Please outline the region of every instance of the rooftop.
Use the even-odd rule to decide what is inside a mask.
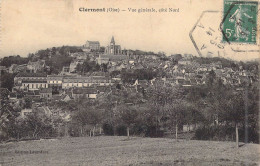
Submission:
[[[47,77],[47,74],[45,73],[34,73],[20,72],[22,73],[18,73],[15,77]]]
[[[42,90],[41,88],[40,93],[52,93],[52,88],[45,88],[43,89]]]
[[[117,55],[103,54],[105,55],[100,54],[99,57],[101,59],[108,59],[112,61],[115,60],[124,60],[128,58],[128,56],[126,55]]]
[[[97,94],[96,89],[92,88],[76,88],[78,89],[73,89],[72,93],[73,91],[73,94],[96,94],[96,92]]]
[[[47,83],[47,80],[22,80],[22,83]]]
[[[87,42],[95,44],[99,44],[99,41],[87,41]]]

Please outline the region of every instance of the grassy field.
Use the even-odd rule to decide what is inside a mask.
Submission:
[[[89,137],[69,138],[42,140],[28,141],[0,144],[0,165],[6,165],[10,166],[15,165],[27,165],[31,166],[50,165],[88,165],[93,166],[102,165],[106,166],[111,165],[139,165],[144,166],[169,165],[193,165],[197,166],[220,165],[259,165],[260,151],[260,145],[254,144],[247,144],[242,146],[238,149],[235,148],[235,143],[231,142],[221,142],[189,140],[180,140],[177,142],[174,140],[166,138],[146,138],[132,137],[129,141],[127,137],[109,136],[100,136],[98,137]]]

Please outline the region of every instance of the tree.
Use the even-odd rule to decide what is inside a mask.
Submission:
[[[81,127],[80,128],[80,136],[83,136],[83,131],[84,127],[88,122],[88,116],[86,111],[84,110],[79,110],[79,111],[75,113],[72,117],[72,121],[76,122],[77,126]]]
[[[90,137],[93,133],[93,136],[95,136],[95,131],[97,124],[100,124],[101,122],[101,110],[97,109],[94,108],[96,107],[90,106],[86,106],[84,102],[80,107],[78,111],[74,114],[72,118],[73,122],[75,122],[80,128],[80,135],[83,136],[84,134],[84,129],[86,125],[89,125],[94,128],[90,129]]]
[[[184,121],[185,115],[187,114],[188,108],[185,102],[184,102],[180,100],[176,100],[175,102],[169,103],[165,106],[166,112],[167,110],[167,116],[169,117],[169,121],[172,126],[175,126],[169,128],[175,128],[175,136],[176,142],[178,139],[178,129],[179,125],[181,125]]]
[[[21,65],[22,64],[27,64],[29,60],[28,58],[24,58],[19,56],[19,55],[15,56],[4,57],[0,63],[1,66],[9,67],[13,64]]]
[[[96,110],[93,108],[91,109],[89,109],[88,112],[88,124],[92,125],[93,126],[92,133],[94,137],[95,135],[95,130],[98,124],[100,124],[101,120],[101,113],[100,111],[102,110]]]
[[[29,134],[27,135],[31,135],[31,137],[35,139],[45,137],[49,137],[53,133],[52,122],[51,124],[51,119],[48,117],[43,113],[42,114],[38,112],[34,112],[31,114],[27,115],[26,119],[25,120],[25,128],[22,128]]]
[[[24,98],[25,105],[23,106],[26,108],[31,108],[32,106],[32,99],[29,97],[25,97],[27,98]]]
[[[220,117],[222,121],[232,125],[232,124],[235,125],[236,141],[236,147],[239,147],[239,133],[238,129],[240,125],[244,122],[245,118],[245,107],[243,97],[244,96],[240,93],[236,94],[231,94],[226,98],[226,102],[222,106],[223,108],[220,114]]]
[[[172,87],[164,87],[164,86],[160,84],[154,83],[154,86],[149,89],[148,89],[147,93],[148,99],[152,106],[151,113],[155,116],[156,126],[156,134],[161,124],[165,122],[164,120],[166,117],[166,120],[169,113],[170,113],[169,110],[172,110],[173,107],[175,107],[175,103],[179,102],[184,100],[184,92],[182,88],[178,86]],[[176,116],[174,115],[172,114],[172,116]],[[175,123],[175,124],[179,125],[176,123]]]
[[[216,74],[212,69],[209,73],[208,77],[207,78],[207,84],[208,86],[212,86],[216,79]]]
[[[14,83],[14,76],[13,74],[5,73],[1,73],[1,78],[0,82],[1,88],[6,88],[11,91],[13,87]]]
[[[15,118],[19,116],[19,113],[16,111],[15,110],[8,99],[3,99],[5,100],[1,100],[0,115],[0,141],[7,139],[13,136],[12,131],[14,127]]]
[[[120,110],[121,114],[120,116],[122,121],[127,127],[127,134],[129,140],[130,134],[130,127],[135,124],[137,116],[138,116],[138,112],[137,111],[134,107],[130,107],[126,105],[121,105],[121,107],[119,108],[121,111]]]
[[[108,66],[108,64],[106,64],[102,63],[100,67],[101,69],[101,71],[106,72],[107,72]]]

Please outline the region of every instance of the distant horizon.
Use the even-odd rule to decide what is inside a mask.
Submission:
[[[260,57],[252,58],[254,59],[238,60],[227,57],[219,57],[215,56],[211,57],[205,57],[197,55],[196,55],[189,53],[173,53],[171,54],[164,54],[167,56],[175,55],[179,54],[182,55],[190,55],[198,57],[207,58],[223,58],[228,60],[232,60],[233,61],[238,62],[240,61],[245,62],[260,61]],[[54,48],[52,47],[46,47],[48,48],[43,48],[38,50],[35,52],[29,52],[28,54],[23,56],[18,54],[9,55],[1,57],[0,58],[0,59],[4,59],[2,58],[12,56],[16,56],[20,55],[18,56],[23,57],[25,58],[28,57],[29,54],[34,54],[38,52],[40,50],[44,50]],[[147,50],[135,49],[123,48],[122,50],[126,49],[127,50],[132,50],[134,51],[138,50],[146,52],[152,52],[156,54],[158,54],[158,52],[151,51]],[[81,47],[83,46],[71,45],[64,45],[60,46],[53,46],[57,48],[58,47],[68,46],[69,47]],[[105,47],[106,46],[100,45],[101,47]],[[89,40],[87,41],[91,41],[93,40]]]

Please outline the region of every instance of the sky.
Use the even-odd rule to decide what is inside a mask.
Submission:
[[[163,51],[168,55],[177,53],[199,55],[194,46],[189,36],[190,32],[200,17],[203,11],[223,11],[223,0],[123,0],[74,0],[1,0],[1,34],[0,57],[12,55],[17,55],[26,56],[30,53],[35,53],[37,50],[66,45],[77,46],[81,46],[88,40],[99,41],[102,47],[108,45],[112,36],[114,36],[116,44],[120,44],[122,49],[137,49],[156,52]],[[259,58],[259,52],[249,52],[237,53],[229,49],[225,55],[229,58],[240,60],[247,60]],[[109,8],[120,9],[120,12],[80,12],[79,8]],[[133,12],[129,12],[128,8],[134,9],[147,8],[153,8],[158,11],[154,13],[149,12],[143,13]],[[179,12],[159,12],[159,8],[172,8],[179,9]],[[213,17],[206,24],[213,22],[219,24],[222,18],[221,13],[219,16]],[[259,50],[259,44],[251,47],[253,47]],[[205,38],[200,35],[196,40]],[[254,49],[246,46],[242,46],[246,49]],[[234,47],[240,47],[240,45]]]

